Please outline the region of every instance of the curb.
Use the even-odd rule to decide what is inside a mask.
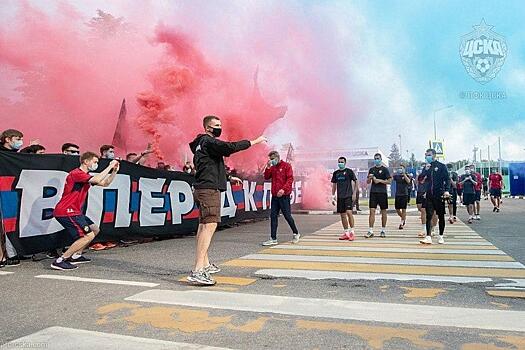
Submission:
[[[292,214],[314,215],[335,215],[339,214],[335,211],[331,210],[294,210],[293,209]],[[353,214],[355,215],[369,215],[369,210],[363,210],[356,213]],[[416,208],[408,208],[406,213],[416,212],[419,210]],[[387,209],[387,213],[389,214],[396,213],[396,209]]]
[[[504,198],[517,199],[525,199],[525,196],[513,196],[507,195],[505,196],[504,197]]]

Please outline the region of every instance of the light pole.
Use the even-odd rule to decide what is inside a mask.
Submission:
[[[401,134],[398,135],[399,139],[399,152],[402,158],[402,138]]]
[[[437,140],[436,122],[436,113],[440,111],[454,107],[453,105],[449,105],[445,107],[444,107],[434,110],[434,114],[433,112],[434,118],[433,117],[434,126],[434,140]]]

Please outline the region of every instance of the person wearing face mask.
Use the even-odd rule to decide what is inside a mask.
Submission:
[[[457,172],[453,171],[453,164],[447,164],[447,168],[450,174],[450,192],[451,196],[449,206],[448,204],[449,218],[449,223],[452,224],[457,221],[457,200],[458,194],[457,190],[458,184],[458,176]]]
[[[109,160],[115,159],[115,153],[114,146],[112,145],[102,145],[100,148],[100,154],[102,159],[111,159]]]
[[[249,148],[254,145],[264,143],[268,140],[263,135],[252,141],[246,140],[235,142],[226,142],[219,139],[222,133],[222,125],[219,117],[211,115],[203,119],[204,134],[199,134],[189,145],[194,156],[192,161],[196,168],[194,188],[194,198],[200,210],[199,225],[196,237],[197,242],[195,263],[194,268],[187,277],[188,281],[198,286],[213,285],[217,282],[210,275],[221,271],[215,264],[210,264],[208,253],[210,243],[218,225],[221,221],[221,192],[227,191],[227,181],[241,183],[240,178],[228,176],[225,169],[224,158],[241,151]]]
[[[432,244],[432,229],[431,224],[434,213],[437,215],[439,224],[439,235],[438,244],[444,244],[445,216],[445,200],[450,198],[449,188],[450,186],[450,179],[447,167],[436,159],[436,151],[433,149],[428,149],[425,154],[425,158],[427,165],[421,174],[428,186],[425,194],[426,202],[426,237],[420,240],[420,243],[425,244]]]
[[[403,229],[405,225],[406,221],[406,211],[409,199],[411,187],[411,180],[406,171],[404,163],[397,171],[393,178],[396,183],[395,204],[395,208],[397,213],[401,221],[398,229]]]
[[[338,160],[338,169],[334,172],[331,180],[332,186],[332,204],[336,205],[337,211],[340,215],[342,224],[344,231],[338,240],[346,240],[353,241],[355,238],[353,211],[352,213],[353,205],[357,198],[357,179],[355,173],[350,169],[345,166],[347,161],[345,157],[340,157]]]
[[[374,156],[374,167],[370,168],[368,174],[367,183],[371,184],[369,200],[369,206],[370,210],[369,219],[369,229],[364,238],[371,238],[374,236],[373,229],[375,221],[375,212],[378,204],[381,210],[382,225],[380,237],[385,238],[386,234],[387,214],[388,204],[387,185],[393,181],[388,169],[382,165],[382,157],[380,153],[376,153]]]
[[[63,194],[61,198],[55,207],[53,214],[56,220],[63,226],[74,241],[66,251],[51,264],[51,268],[58,270],[71,270],[77,268],[77,264],[90,262],[91,260],[82,255],[82,251],[86,248],[99,232],[99,228],[90,218],[83,214],[82,209],[86,201],[90,187],[95,185],[105,187],[109,186],[114,179],[119,169],[119,162],[116,160],[112,160],[107,168],[98,174],[92,175],[88,173],[97,171],[99,158],[94,152],[85,152],[80,157],[80,167],[71,171],[66,178]]]
[[[459,183],[461,183],[463,188],[463,203],[466,207],[469,215],[468,223],[472,224],[474,217],[474,209],[476,197],[476,191],[477,179],[475,175],[471,173],[471,169],[468,165],[465,168],[465,174],[459,178]]]
[[[23,133],[17,130],[13,129],[4,130],[0,136],[0,151],[4,151],[17,152],[22,148],[23,144]]]
[[[278,245],[277,236],[278,220],[279,212],[281,212],[291,229],[293,234],[292,243],[299,243],[300,235],[291,214],[291,206],[290,204],[292,188],[294,180],[292,166],[288,163],[281,160],[278,151],[273,151],[268,154],[269,159],[264,172],[264,180],[271,180],[271,192],[272,196],[271,203],[271,212],[270,216],[271,226],[270,239],[262,243],[263,246]]]

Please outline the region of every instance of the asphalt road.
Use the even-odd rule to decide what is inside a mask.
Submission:
[[[261,248],[260,243],[268,238],[268,221],[257,222],[218,232],[209,255],[223,270],[217,277],[219,283],[212,288],[193,287],[182,281],[193,263],[194,237],[159,241],[87,254],[94,260],[67,274],[49,269],[50,259],[39,262],[23,261],[22,266],[0,270],[1,297],[0,302],[0,344],[11,342],[1,348],[96,349],[182,349],[216,347],[239,349],[517,349],[525,347],[525,323],[512,320],[525,319],[524,291],[517,287],[498,289],[499,285],[525,279],[525,267],[514,260],[523,262],[523,232],[525,201],[506,199],[501,213],[495,214],[483,203],[482,220],[469,227],[459,222],[447,228],[447,245],[423,247],[417,243],[416,233],[420,226],[415,215],[411,216],[405,230],[397,230],[398,219],[391,214],[387,239],[365,240],[362,236],[367,225],[365,214],[358,217],[358,239],[353,243],[337,241],[340,231],[337,215],[296,215],[296,220],[304,238],[299,245],[290,245],[291,234],[285,223],[281,223],[279,237],[282,244],[272,249]],[[78,280],[56,279],[74,277]],[[459,207],[461,219],[464,209]]]

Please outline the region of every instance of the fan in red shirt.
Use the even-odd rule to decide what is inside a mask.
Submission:
[[[297,228],[291,213],[290,197],[292,190],[292,185],[294,180],[292,166],[288,163],[281,160],[278,151],[273,151],[268,154],[269,160],[264,171],[264,176],[265,180],[271,180],[272,184],[271,191],[272,195],[271,204],[271,236],[269,240],[262,243],[265,246],[275,245],[278,244],[277,237],[278,218],[279,212],[281,212],[292,230],[293,234],[293,243],[298,243],[300,236]]]
[[[113,181],[119,169],[119,162],[116,160],[112,160],[107,168],[101,172],[93,176],[88,173],[90,171],[97,171],[99,158],[94,152],[85,152],[80,157],[80,167],[73,170],[67,175],[62,197],[55,207],[54,214],[55,218],[66,230],[74,241],[74,242],[64,253],[51,264],[51,268],[59,270],[69,270],[77,268],[76,264],[90,262],[90,259],[82,256],[82,252],[100,231],[98,227],[90,218],[83,214],[83,209],[90,187],[95,185],[107,187]]]
[[[500,212],[500,208],[502,193],[502,188],[504,188],[503,177],[499,174],[498,170],[494,170],[489,176],[489,186],[490,190],[491,201],[494,207],[492,212]]]
[[[475,176],[476,178],[475,192],[474,219],[476,220],[480,220],[480,205],[482,186],[482,177],[480,173],[476,172],[475,164],[471,164],[470,169],[471,167],[471,174]]]

